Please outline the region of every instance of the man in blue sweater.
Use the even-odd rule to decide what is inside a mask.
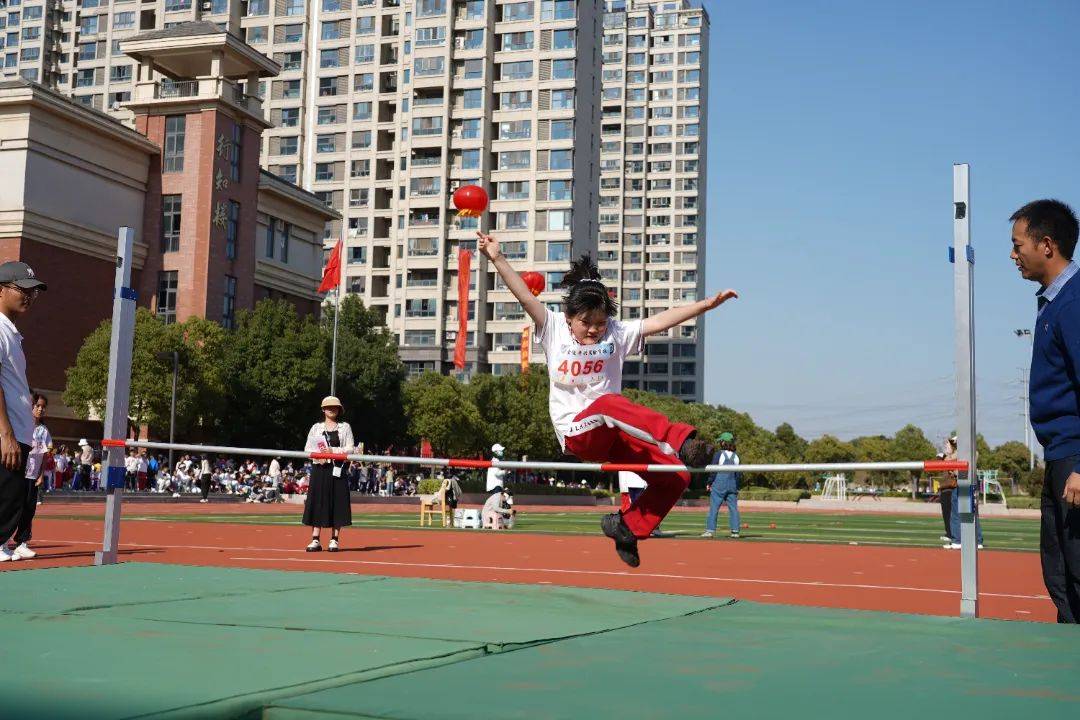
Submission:
[[[1067,204],[1054,200],[1038,200],[1025,205],[1012,215],[1012,258],[1024,279],[1040,283],[1030,376],[1030,418],[1037,437],[1043,447],[1046,465],[1041,503],[1041,556],[1044,581],[1062,623],[1080,623],[1080,278],[1076,278],[1078,267],[1072,260],[1078,237],[1078,220]]]

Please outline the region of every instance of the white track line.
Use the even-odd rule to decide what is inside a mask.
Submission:
[[[883,585],[832,583],[820,581],[796,581],[722,577],[616,571],[562,569],[552,568],[489,566],[386,561],[370,561],[339,559],[318,559],[245,557],[237,556],[228,559],[240,561],[275,562],[280,560],[315,563],[355,564],[381,566],[448,569],[483,570],[536,573],[544,573],[667,579],[800,586],[937,593],[957,595],[959,590]],[[247,546],[241,547],[123,543],[120,548],[141,548],[252,551],[300,554],[307,552],[302,550]],[[980,592],[980,596],[1035,600],[1048,600],[1049,596]],[[100,545],[98,541],[77,541],[49,538],[46,542],[53,542],[88,545]],[[43,554],[42,559],[47,560],[48,556]]]

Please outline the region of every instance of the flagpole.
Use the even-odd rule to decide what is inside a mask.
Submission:
[[[332,351],[331,383],[330,390],[330,396],[336,395],[336,359],[338,335],[338,328],[340,312],[344,264],[341,260],[339,253],[338,281],[335,291],[335,306]],[[339,241],[341,244],[341,251],[344,252],[345,240],[347,221],[343,220],[342,227],[341,237]]]

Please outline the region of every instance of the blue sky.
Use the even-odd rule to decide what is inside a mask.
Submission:
[[[767,428],[788,420],[802,436],[889,434],[911,421],[937,439],[954,426],[952,275],[945,253],[952,240],[952,162],[971,163],[973,245],[976,251],[976,361],[979,429],[992,444],[1023,437],[1019,377],[1030,356],[1030,346],[1012,330],[1031,326],[1036,286],[1021,280],[1009,258],[1010,214],[1027,200],[1052,195],[1080,207],[1080,1],[935,2],[703,0],[710,15],[707,199],[707,288],[737,288],[742,298],[713,312],[707,322],[705,400],[746,411]]]

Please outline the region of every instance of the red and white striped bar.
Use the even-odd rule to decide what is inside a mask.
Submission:
[[[159,450],[173,450],[181,452],[307,459],[320,459],[419,466],[470,469],[502,468],[512,470],[560,470],[590,472],[666,472],[687,471],[693,473],[715,473],[844,472],[867,471],[961,472],[968,470],[966,461],[913,461],[891,462],[716,465],[690,469],[680,464],[667,465],[653,464],[514,461],[455,458],[428,458],[359,454],[323,453],[255,448],[164,443],[143,441],[105,439],[101,444],[106,447],[141,448]]]

